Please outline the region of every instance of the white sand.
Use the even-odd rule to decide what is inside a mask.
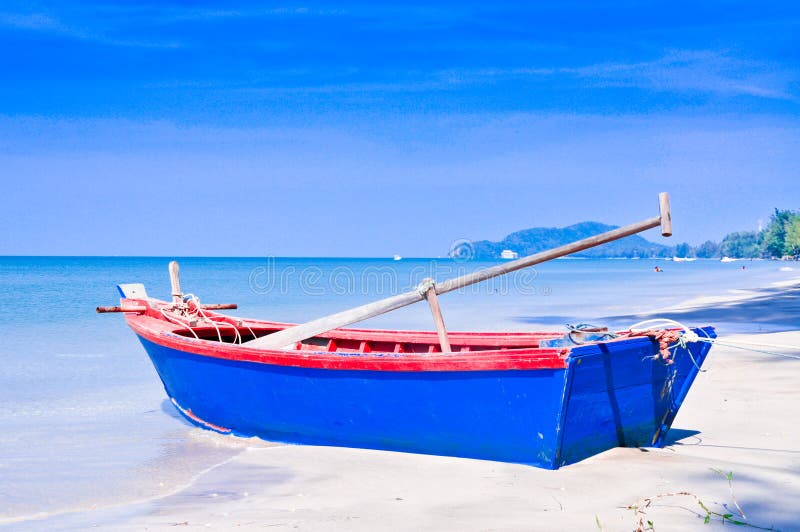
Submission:
[[[94,526],[118,530],[172,530],[186,528],[265,528],[277,530],[593,530],[598,519],[604,530],[632,530],[636,523],[634,512],[626,507],[643,497],[684,490],[695,494],[714,511],[736,513],[726,479],[713,470],[733,471],[733,490],[750,523],[785,530],[800,530],[800,412],[800,360],[781,359],[715,346],[705,372],[697,379],[670,433],[678,441],[663,449],[614,449],[557,471],[494,462],[354,449],[282,445],[249,449],[237,457],[200,475],[191,485],[177,493],[141,505],[53,517],[49,520],[17,524],[34,529],[81,529]],[[701,510],[690,496],[657,499],[646,514],[659,531],[702,526]],[[800,346],[800,332],[790,332],[727,338]]]

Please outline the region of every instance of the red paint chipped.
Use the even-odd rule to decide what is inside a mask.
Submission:
[[[185,415],[196,422],[206,427],[222,433],[230,433],[231,429],[219,426],[208,422],[202,419],[194,414],[191,409],[184,409],[176,402],[174,398],[171,398],[171,401],[175,407],[181,411]]]

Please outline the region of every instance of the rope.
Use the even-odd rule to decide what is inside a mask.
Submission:
[[[765,350],[759,350],[749,346],[737,345],[733,343],[722,341],[714,340],[713,343],[728,347],[736,348],[741,350],[745,350],[757,353],[765,354],[787,358],[791,359],[800,360],[800,355],[796,355]],[[798,349],[797,347],[791,346],[786,346],[792,349]],[[701,341],[705,341],[702,338]]]
[[[731,342],[733,342],[741,345],[745,345],[761,347],[771,347],[781,349],[800,350],[800,346],[794,346],[782,344],[758,343],[749,342],[737,340]]]
[[[177,318],[173,316],[168,315],[166,311],[161,307],[160,312],[164,318],[171,322],[175,323],[182,326],[186,328],[193,334],[195,338],[199,340],[199,336],[195,333],[192,327],[189,323],[186,323]]]
[[[192,318],[198,322],[209,323],[215,328],[219,342],[223,342],[222,332],[219,326],[226,327],[231,327],[234,332],[234,336],[233,343],[243,344],[243,340],[238,326],[225,320],[232,319],[225,316],[209,316],[203,309],[198,297],[193,294],[185,294],[182,302],[163,307],[159,310],[162,316],[169,321],[182,326],[188,329],[196,339],[200,339],[194,329],[198,325],[192,325]],[[244,324],[254,338],[256,337],[255,332],[248,325]]]
[[[685,349],[690,342],[701,342],[719,345],[764,354],[786,358],[800,360],[800,355],[791,354],[755,348],[753,347],[769,347],[779,349],[800,350],[800,346],[787,345],[783,344],[757,343],[735,340],[721,340],[709,337],[703,330],[699,329],[706,337],[701,337],[683,323],[671,319],[657,318],[640,322],[633,325],[628,329],[632,336],[648,336],[659,342],[660,355],[670,364],[675,351],[680,347]],[[683,330],[679,331],[664,329],[655,329],[655,324],[662,325],[670,325]],[[696,367],[700,369],[689,349],[686,349]],[[651,325],[650,328],[640,329],[643,325]],[[674,342],[674,345],[668,345]]]
[[[426,278],[421,281],[417,288],[418,293],[423,297],[427,297],[427,293],[429,289],[435,287],[435,281],[431,278]]]
[[[209,322],[213,325],[216,330],[220,342],[223,342],[221,332],[217,324],[223,325],[227,325],[233,328],[235,334],[233,343],[237,343],[237,339],[241,345],[241,336],[239,335],[238,328],[226,322],[216,321],[207,316],[201,307],[200,300],[193,294],[188,294],[184,297],[184,301],[191,301],[194,305],[194,310],[201,318],[201,320]]]

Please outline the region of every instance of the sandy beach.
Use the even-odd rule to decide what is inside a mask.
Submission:
[[[0,246],[0,532],[230,530],[323,531],[662,531],[727,529],[800,530],[800,2],[461,2],[41,1],[9,0],[1,4],[0,165],[3,175]]]
[[[171,530],[183,528],[299,530],[599,530],[631,530],[650,521],[658,531],[701,527],[707,514],[698,501],[712,511],[711,526],[722,526],[721,514],[760,527],[787,530],[800,530],[797,503],[800,497],[800,428],[793,421],[800,416],[800,361],[716,345],[674,423],[667,446],[661,449],[617,448],[555,471],[497,462],[343,448],[266,444],[256,440],[235,457],[197,474],[189,484],[165,496],[118,507],[97,509],[8,524],[10,529],[56,529]],[[765,308],[798,324],[798,293],[795,285],[772,288],[749,298],[734,296],[723,306],[743,320],[756,318]],[[725,341],[800,346],[800,330],[776,333],[722,336]],[[698,324],[705,315],[720,318],[720,299],[714,300],[714,311],[694,303],[685,309],[674,309],[675,315]],[[199,437],[208,438],[208,433],[195,428]],[[225,446],[229,437],[215,436]],[[782,351],[800,356],[800,349]],[[642,514],[629,507],[642,507]]]

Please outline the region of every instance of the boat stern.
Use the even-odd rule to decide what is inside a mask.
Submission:
[[[565,398],[557,467],[573,463],[613,447],[660,447],[665,444],[668,431],[695,378],[699,372],[711,346],[709,342],[690,342],[684,347],[676,345],[669,361],[660,356],[658,343],[647,336],[620,341],[592,344],[574,348],[568,359],[567,391]],[[694,330],[698,335],[712,338],[716,336],[712,327]]]

